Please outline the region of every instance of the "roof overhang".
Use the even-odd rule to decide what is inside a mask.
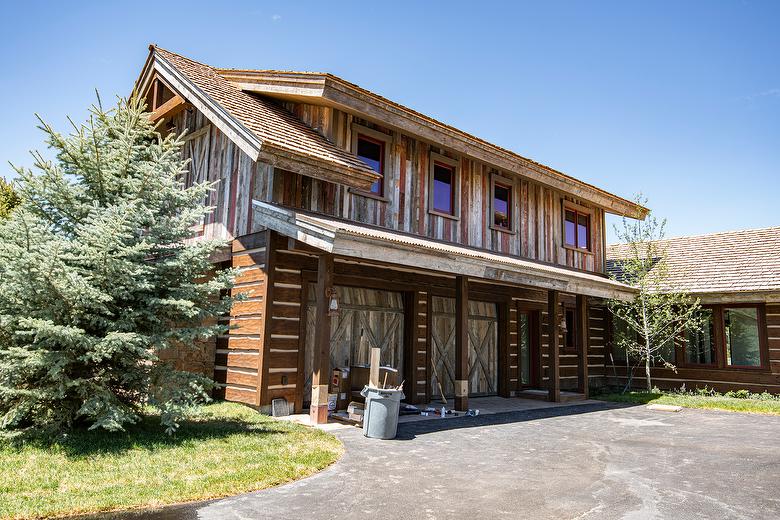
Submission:
[[[593,274],[437,241],[397,232],[301,212],[274,204],[253,200],[253,222],[321,251],[344,257],[353,258],[417,268],[433,272],[467,276],[471,278],[513,285],[552,290],[595,297],[626,300],[632,299],[636,293],[635,289],[605,277]]]
[[[253,161],[259,160],[296,173],[332,182],[336,182],[359,189],[369,189],[379,176],[368,167],[360,171],[302,154],[297,154],[263,141],[225,108],[214,100],[152,46],[150,52],[133,91],[139,95],[145,93],[157,75],[180,97],[201,112],[217,128],[231,140]]]
[[[484,162],[504,171],[521,176],[590,202],[613,214],[642,219],[649,213],[648,209],[636,203],[610,193],[558,171],[483,140],[368,91],[330,74],[299,72],[216,69],[220,75],[244,91],[256,93],[287,100],[330,106],[349,113],[378,121],[387,126]]]
[[[754,303],[780,303],[780,291],[744,291],[722,292],[688,292],[687,294],[692,298],[699,299],[702,304],[731,304]]]
[[[167,60],[152,48],[137,83],[135,91],[139,94],[145,92],[156,74],[160,76],[175,92],[189,102],[227,136],[246,154],[253,160],[258,161],[263,143],[248,129],[235,118],[225,109],[213,100]]]

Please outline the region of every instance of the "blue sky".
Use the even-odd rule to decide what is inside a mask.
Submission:
[[[5,163],[30,164],[28,150],[43,147],[34,112],[66,131],[66,115],[82,121],[97,87],[104,99],[130,91],[152,42],[209,64],[226,67],[326,70],[434,117],[627,198],[642,191],[659,217],[667,217],[669,236],[779,225],[780,147],[780,2],[729,1],[673,2],[376,2],[249,2],[168,1],[134,5],[128,2],[15,2],[5,5],[0,23],[0,84],[4,121],[0,128],[0,175],[9,177],[13,170]]]

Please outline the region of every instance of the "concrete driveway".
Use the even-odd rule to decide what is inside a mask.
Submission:
[[[337,431],[348,450],[338,463],[311,478],[272,489],[221,500],[138,515],[150,519],[250,519],[273,518],[298,519],[424,519],[431,518],[669,519],[780,518],[780,417],[691,410],[676,413],[651,411],[642,406],[625,408],[598,403],[481,416],[407,423],[400,426],[398,439],[389,442],[366,439],[358,429]]]

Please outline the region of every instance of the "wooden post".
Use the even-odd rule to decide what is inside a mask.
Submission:
[[[558,291],[552,290],[548,290],[548,340],[549,366],[548,397],[549,401],[556,402],[560,402],[560,380],[559,367],[560,363],[559,354],[559,343],[560,321],[559,313],[560,309]]]
[[[469,363],[468,316],[469,305],[468,286],[468,279],[464,276],[456,276],[456,283],[455,354],[455,410],[464,411],[468,409],[468,401],[469,383],[468,379]]]
[[[376,347],[372,347],[370,350],[369,381],[369,386],[376,388],[380,388],[379,375],[380,359],[381,353],[380,348]]]
[[[510,358],[509,354],[510,336],[510,307],[513,301],[509,298],[508,300],[497,303],[498,309],[498,324],[499,328],[498,337],[498,395],[505,398],[510,397]]]
[[[589,332],[588,309],[588,304],[587,297],[583,295],[577,295],[576,299],[577,317],[577,325],[576,329],[578,336],[577,340],[579,353],[578,374],[578,389],[587,399],[589,394],[588,363]]]
[[[314,347],[312,385],[312,394],[310,410],[310,420],[312,424],[322,424],[327,422],[328,410],[328,393],[330,376],[330,338],[331,334],[330,317],[328,313],[329,299],[328,292],[333,286],[333,279],[334,267],[333,256],[328,254],[319,255],[316,290],[316,325]]]

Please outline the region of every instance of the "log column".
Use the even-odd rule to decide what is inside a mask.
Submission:
[[[310,424],[323,424],[327,422],[328,410],[328,398],[330,363],[330,351],[331,321],[328,313],[329,299],[328,291],[333,287],[334,262],[332,255],[328,254],[319,255],[316,290],[316,326],[314,344],[312,387],[312,394],[310,410]]]
[[[550,290],[548,293],[548,349],[549,368],[548,391],[548,400],[554,402],[560,402],[560,378],[559,369],[560,363],[559,354],[560,310],[558,291]]]
[[[468,279],[464,276],[456,276],[455,341],[455,410],[464,411],[468,409],[468,396],[469,386],[468,382],[469,360],[468,319]]]
[[[576,300],[577,323],[576,325],[578,349],[579,353],[578,374],[578,389],[587,399],[589,391],[588,366],[589,329],[587,296],[581,295],[577,295]]]

